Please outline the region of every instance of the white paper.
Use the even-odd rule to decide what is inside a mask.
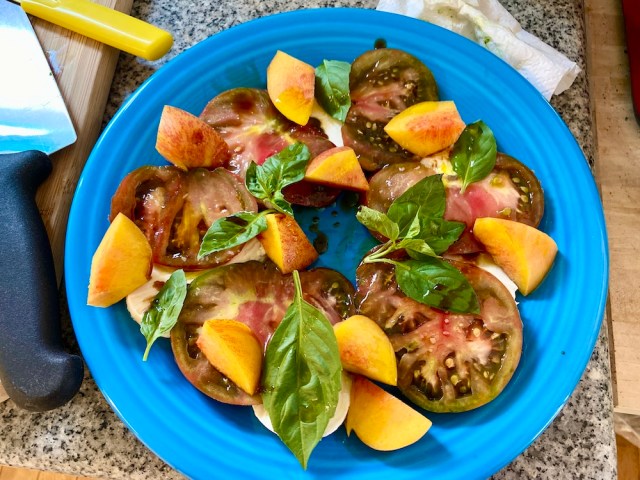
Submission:
[[[581,70],[575,63],[559,52],[524,30],[511,14],[496,0],[380,0],[377,9],[383,11],[395,13],[422,19],[462,35],[483,46],[510,64],[534,85],[548,101],[552,95],[561,93],[571,85]]]

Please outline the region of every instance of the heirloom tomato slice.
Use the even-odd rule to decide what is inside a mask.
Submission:
[[[250,397],[209,363],[195,343],[202,325],[208,319],[231,319],[243,322],[250,327],[264,348],[282,319],[294,296],[294,283],[291,275],[282,275],[273,263],[249,261],[245,263],[230,264],[215,268],[199,276],[191,284],[176,326],[171,330],[171,344],[176,361],[183,374],[194,386],[207,395],[225,403],[246,405],[261,403],[259,393]],[[337,271],[321,268],[299,272],[304,299],[323,312],[332,325],[354,314],[353,296],[354,290],[350,282]]]
[[[199,259],[198,253],[203,236],[214,221],[240,211],[257,211],[257,202],[236,175],[222,168],[211,171],[199,168],[186,172],[174,166],[161,167],[145,166],[131,172],[121,182],[112,200],[110,220],[121,212],[134,221],[146,236],[152,248],[154,263],[191,270],[210,268],[228,262],[241,250],[241,246],[211,254]]]
[[[398,359],[398,387],[407,398],[420,407],[433,412],[461,412],[479,407],[493,400],[509,382],[519,362],[522,348],[522,324],[516,304],[509,292],[494,276],[473,265],[449,260],[449,262],[463,273],[475,291],[480,305],[480,314],[455,314],[436,309],[415,301],[401,292],[395,279],[394,267],[388,264],[362,264],[357,270],[356,305],[360,313],[375,320],[390,338]]]
[[[415,155],[402,148],[384,132],[384,127],[393,117],[410,106],[420,102],[438,100],[437,86],[432,72],[419,60],[411,54],[395,49],[382,48],[365,52],[353,62],[350,75],[350,94],[352,103],[342,130],[344,144],[353,148],[364,170],[377,171],[385,165],[415,159]]]

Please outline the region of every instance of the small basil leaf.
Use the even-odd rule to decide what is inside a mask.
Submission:
[[[183,270],[176,270],[170,277],[158,293],[152,302],[150,307],[145,313],[141,321],[140,330],[148,342],[143,357],[143,361],[146,361],[151,347],[156,339],[170,331],[176,323],[184,302],[186,296],[187,286],[186,277]]]
[[[442,218],[444,214],[446,203],[444,186],[442,183],[442,175],[432,175],[424,178],[411,187],[393,202],[388,209],[387,216],[399,226],[401,238],[409,237],[409,231],[415,233],[415,228],[416,216],[420,222],[420,219],[429,217]]]
[[[462,189],[463,194],[468,185],[472,183],[483,179],[492,171],[495,165],[497,153],[497,146],[493,131],[481,120],[474,123],[467,125],[453,147],[451,155],[451,162],[454,170],[462,182]]]
[[[399,235],[399,226],[394,222],[385,214],[374,209],[362,205],[356,214],[357,220],[368,229],[377,232],[381,234],[390,240],[395,241]]]
[[[346,119],[347,113],[351,105],[349,83],[349,78],[351,66],[349,63],[340,61],[324,60],[322,64],[317,67],[315,72],[316,76],[315,95],[318,102],[329,115],[342,122]]]
[[[263,212],[259,213],[249,212],[239,212],[228,217],[221,218],[215,221],[208,229],[203,238],[198,254],[198,258],[242,244],[255,237],[267,228],[266,218]]]
[[[438,218],[427,218],[422,220],[420,227],[420,232],[413,238],[418,238],[426,242],[433,250],[438,256],[446,251],[460,236],[467,226],[463,222],[449,221]]]
[[[403,239],[398,245],[399,248],[404,248],[411,258],[418,259],[422,259],[424,256],[435,257],[436,253],[431,247],[428,243],[423,240],[419,239]]]
[[[395,270],[396,279],[401,290],[409,297],[419,302],[442,310],[459,313],[479,313],[479,304],[475,292],[464,275],[453,266],[438,258],[430,257],[425,257],[420,260],[407,260],[398,265]]]
[[[328,423],[335,412],[341,387],[341,365],[337,342],[332,326],[322,312],[303,300],[298,272],[294,270],[295,296],[267,346],[262,377],[263,394],[262,399],[275,431],[305,469],[312,451],[321,439]]]

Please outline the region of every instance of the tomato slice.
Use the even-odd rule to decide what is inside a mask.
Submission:
[[[120,211],[132,219],[144,233],[151,245],[154,263],[190,270],[210,268],[228,262],[240,251],[241,247],[213,253],[201,259],[197,256],[202,238],[212,223],[219,218],[241,211],[257,211],[257,202],[241,181],[233,173],[221,168],[213,170],[196,169],[185,172],[173,166],[160,167],[146,166],[133,171],[124,178],[112,199],[110,217],[111,221]]]
[[[453,176],[445,175],[442,180],[445,185],[446,199],[445,219],[464,223],[468,226],[457,242],[450,247],[447,253],[458,254],[474,253],[483,250],[483,246],[473,237],[471,229],[477,217],[497,217],[518,221],[536,227],[540,223],[544,210],[544,194],[539,181],[533,172],[518,160],[502,153],[498,153],[495,168],[484,180],[471,184],[462,195],[459,181]],[[393,201],[421,179],[436,172],[432,158],[427,158],[419,162],[405,162],[387,166],[375,174],[370,181],[370,188],[365,198],[366,205],[379,211],[386,212]]]
[[[407,398],[420,407],[433,412],[461,412],[479,407],[493,400],[509,382],[519,362],[522,348],[522,323],[514,300],[507,289],[492,275],[473,265],[448,260],[465,275],[477,294],[480,306],[480,315],[454,314],[445,312],[414,301],[401,292],[395,280],[394,267],[387,264],[363,264],[357,270],[356,304],[360,313],[370,317],[382,327],[390,338],[398,360],[398,387]]]
[[[195,343],[202,325],[208,319],[234,319],[243,322],[249,326],[265,347],[295,295],[292,275],[282,275],[274,264],[251,261],[221,266],[203,274],[191,283],[178,322],[171,332],[171,344],[176,361],[183,374],[193,385],[208,396],[226,403],[247,405],[261,403],[259,394],[250,397],[208,362]],[[305,300],[324,312],[329,321],[335,323],[352,315],[355,311],[353,300],[354,289],[350,282],[338,272],[323,267],[300,273],[301,284]]]
[[[352,104],[342,130],[344,144],[354,149],[364,170],[375,171],[388,164],[417,159],[414,155],[402,148],[384,132],[384,128],[391,118],[410,106],[423,101],[433,101],[438,100],[437,86],[433,74],[420,60],[408,53],[394,49],[382,48],[366,52],[353,61],[350,77],[350,91]]]
[[[208,103],[200,117],[217,130],[228,144],[233,154],[226,167],[243,178],[249,165],[254,162],[260,165],[269,157],[279,152],[288,145],[298,141],[304,143],[309,148],[312,158],[335,146],[327,137],[321,128],[318,120],[312,118],[306,126],[298,125],[284,117],[274,106],[265,90],[246,88],[237,88],[223,92]],[[283,192],[287,201],[305,206],[322,207],[331,204],[341,191],[302,181],[300,185],[287,187]]]

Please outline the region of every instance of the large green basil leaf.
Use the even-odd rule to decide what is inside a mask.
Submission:
[[[293,216],[293,211],[289,202],[285,200],[281,190],[285,187],[304,178],[306,166],[310,158],[310,153],[308,147],[302,143],[298,142],[284,148],[281,152],[268,158],[261,166],[252,162],[248,168],[246,174],[245,182],[248,189],[256,198],[265,202],[267,206],[289,215]]]
[[[401,290],[409,297],[419,302],[442,310],[459,313],[473,313],[478,314],[480,311],[477,297],[475,292],[466,278],[460,271],[440,258],[430,257],[425,257],[419,260],[407,260],[396,265],[395,271],[396,279]]]
[[[398,224],[401,238],[410,237],[408,233],[414,234],[416,230],[416,225],[422,223],[422,219],[429,218],[442,218],[444,214],[446,203],[445,190],[442,181],[442,175],[432,175],[424,178],[411,187],[399,197],[393,201],[388,210],[387,215],[392,221]]]
[[[265,213],[269,211],[264,211],[259,213],[249,212],[239,212],[228,217],[221,218],[215,221],[204,235],[198,254],[199,259],[209,254],[230,248],[240,245],[257,236],[258,234],[267,229],[267,223]]]
[[[337,342],[332,326],[322,312],[303,300],[298,272],[294,270],[295,296],[283,319],[275,331],[266,349],[262,379],[263,393],[262,397],[264,406],[269,414],[274,430],[296,457],[305,469],[312,451],[321,439],[330,419],[334,415],[341,386],[341,365]]]
[[[176,270],[170,277],[158,293],[152,302],[150,307],[145,313],[141,321],[140,330],[148,342],[143,357],[143,361],[146,361],[151,347],[156,339],[169,332],[175,325],[182,308],[186,296],[187,288],[187,283],[185,274],[183,270]]]
[[[448,221],[441,218],[421,218],[419,233],[412,237],[425,241],[433,250],[438,256],[446,251],[460,236],[464,231],[466,227],[465,223],[454,221]]]
[[[467,125],[453,147],[451,155],[451,162],[454,170],[462,182],[462,186],[461,190],[463,193],[468,185],[472,183],[483,179],[492,171],[495,165],[497,154],[497,145],[493,132],[482,120],[477,121],[477,122]]]
[[[351,105],[349,83],[349,78],[351,65],[346,62],[330,60],[324,60],[322,64],[317,67],[315,71],[316,78],[315,91],[315,95],[318,102],[328,114],[340,121],[344,122]]]
[[[381,234],[390,240],[395,241],[399,235],[399,226],[394,222],[385,214],[374,209],[362,205],[356,214],[356,219],[369,230],[375,231]]]

